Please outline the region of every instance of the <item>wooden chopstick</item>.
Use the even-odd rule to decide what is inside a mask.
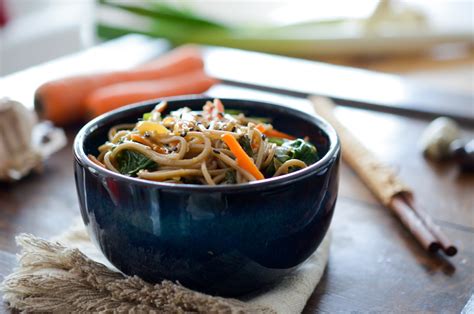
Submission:
[[[399,196],[394,196],[388,207],[395,213],[403,224],[411,233],[421,245],[426,250],[433,253],[438,251],[441,247],[441,245],[432,233],[423,222],[415,213],[402,196],[398,195]]]
[[[441,246],[441,247],[445,254],[449,256],[453,256],[457,254],[457,248],[442,231],[433,221],[426,211],[420,205],[415,202],[413,198],[407,195],[403,197],[405,198],[407,203],[410,207],[417,215],[427,227],[437,240]]]
[[[342,159],[349,164],[371,191],[380,201],[384,205],[393,211],[398,217],[403,224],[412,234],[419,243],[429,252],[437,252],[441,247],[447,256],[452,256],[457,253],[457,249],[447,237],[442,232],[425,211],[420,208],[414,201],[413,193],[409,187],[405,184],[402,181],[391,168],[380,161],[350,132],[343,125],[333,114],[334,105],[331,100],[321,97],[312,97],[313,107],[317,113],[330,122],[336,130],[340,139],[342,147]]]

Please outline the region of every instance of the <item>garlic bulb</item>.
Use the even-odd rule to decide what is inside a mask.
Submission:
[[[22,178],[32,170],[40,168],[43,160],[66,144],[66,138],[63,131],[45,123],[38,124],[36,114],[25,107],[21,103],[4,98],[0,100],[0,180],[13,181]],[[49,140],[44,141],[45,137]]]
[[[419,144],[424,155],[428,158],[434,160],[441,160],[449,157],[450,153],[449,147],[452,142],[460,137],[460,132],[459,127],[456,122],[451,119],[444,117],[440,117],[431,122],[422,135]]]

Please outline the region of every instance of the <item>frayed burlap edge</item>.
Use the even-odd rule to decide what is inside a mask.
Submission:
[[[12,307],[25,312],[85,312],[172,313],[194,312],[201,313],[275,313],[272,309],[259,306],[253,306],[237,300],[210,296],[190,290],[178,284],[166,280],[158,284],[153,285],[146,282],[137,277],[127,277],[119,273],[111,271],[103,265],[88,258],[77,249],[70,249],[57,242],[50,242],[28,234],[21,234],[15,239],[22,250],[19,256],[19,269],[5,278],[1,288],[4,294],[4,300]]]

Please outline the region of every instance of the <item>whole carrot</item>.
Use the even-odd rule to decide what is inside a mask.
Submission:
[[[198,49],[191,47],[184,47],[176,49],[161,57],[148,63],[127,71],[118,71],[85,75],[72,76],[48,82],[39,87],[36,91],[35,96],[35,108],[42,118],[50,120],[59,125],[64,125],[75,122],[84,118],[86,111],[84,104],[85,99],[90,93],[99,88],[121,82],[134,81],[154,80],[181,74],[203,68],[203,61]]]
[[[193,72],[176,76],[155,80],[132,82],[119,83],[98,89],[89,95],[86,100],[86,105],[88,117],[94,117],[119,107],[137,102],[148,100],[156,98],[190,94],[200,94],[207,90],[218,81],[208,76],[202,70],[198,70]]]
[[[141,69],[158,68],[163,66],[163,64],[173,64],[176,59],[186,59],[192,62],[195,67],[202,68],[204,67],[204,61],[203,63],[201,52],[199,47],[191,44],[187,44],[176,48],[167,53],[162,55],[155,59],[153,59],[135,67],[135,69],[139,70]]]

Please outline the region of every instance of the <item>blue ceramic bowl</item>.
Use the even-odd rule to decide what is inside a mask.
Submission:
[[[190,288],[218,295],[237,295],[251,291],[276,281],[302,263],[316,250],[326,233],[332,217],[338,192],[338,174],[340,154],[340,144],[334,129],[322,119],[285,107],[261,102],[233,99],[221,99],[227,108],[242,110],[246,115],[271,117],[275,128],[299,137],[309,136],[311,142],[317,145],[321,158],[318,162],[304,169],[284,176],[246,184],[214,186],[180,185],[147,181],[117,174],[97,166],[88,159],[87,154],[97,155],[97,147],[106,141],[106,134],[111,126],[121,123],[133,123],[157,104],[158,100],[125,107],[103,115],[90,122],[80,130],[74,142],[75,176],[82,217],[92,239],[111,263],[124,273],[130,275],[137,275],[150,282],[158,282],[164,278],[178,282]],[[186,106],[199,111],[208,98],[188,98],[169,98],[168,111]]]

